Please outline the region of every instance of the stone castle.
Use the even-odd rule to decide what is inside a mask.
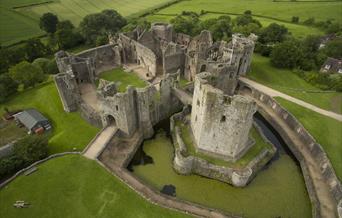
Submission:
[[[205,30],[195,37],[175,32],[171,24],[154,23],[149,31],[138,28],[131,32],[123,33],[109,37],[109,44],[85,51],[75,56],[62,51],[55,54],[60,73],[55,76],[55,80],[65,111],[69,112],[79,110],[86,120],[95,125],[105,127],[109,125],[115,125],[125,136],[129,137],[140,131],[144,138],[151,137],[154,133],[153,126],[162,120],[167,118],[180,111],[185,106],[191,106],[191,128],[197,151],[228,161],[237,161],[254,144],[254,140],[248,137],[253,121],[253,115],[256,111],[256,104],[250,98],[234,94],[239,76],[247,73],[250,67],[256,36],[252,34],[247,38],[239,34],[233,34],[231,42],[220,41],[214,43],[211,33]],[[126,92],[118,92],[118,83],[107,81],[101,79],[96,83],[101,72],[119,67],[123,67],[127,73],[135,73],[148,84],[145,88],[136,88],[128,85]],[[186,90],[180,87],[180,77],[195,83],[189,83]]]

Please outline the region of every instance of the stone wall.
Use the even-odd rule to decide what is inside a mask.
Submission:
[[[220,166],[212,164],[205,160],[195,156],[189,155],[185,155],[187,152],[187,148],[183,141],[179,127],[175,126],[176,120],[180,121],[185,122],[185,116],[190,113],[189,108],[185,108],[181,113],[176,114],[171,117],[170,122],[170,126],[173,143],[175,147],[175,154],[173,164],[174,169],[181,174],[188,175],[193,173],[196,174],[231,184],[238,187],[243,187],[247,185],[256,175],[268,161],[270,161],[277,149],[273,146],[272,152],[265,148],[249,163],[245,167],[241,168],[237,168],[224,166]],[[255,122],[254,124],[260,134],[266,142],[271,144],[266,138],[260,129]]]
[[[169,43],[165,49],[163,51],[163,73],[165,74],[174,73],[180,70],[180,72],[183,72],[184,70],[185,58],[185,49],[182,48],[181,45],[179,45],[175,43]]]
[[[329,186],[330,192],[338,206],[342,200],[342,185],[336,175],[333,167],[322,146],[318,143],[316,141],[304,127],[294,116],[279,104],[271,97],[240,81],[240,90],[248,91],[252,96],[260,101],[268,107],[288,125],[288,127],[294,130],[297,137],[306,145],[307,145],[312,157],[316,162],[319,167],[324,178],[324,182]],[[305,159],[296,144],[292,140],[277,123],[274,118],[268,115],[268,113],[260,108],[259,110],[262,114],[280,134],[286,142],[292,152],[300,163],[307,188],[311,200],[313,204],[313,217],[319,217],[320,211],[320,202],[311,177],[308,171],[308,167]]]
[[[201,73],[196,76],[194,93],[193,97],[191,117],[191,125],[197,149],[228,160],[235,161],[241,157],[253,144],[253,141],[249,139],[249,133],[253,120],[253,115],[256,111],[256,103],[250,98],[237,95],[231,96],[225,95],[222,90],[216,88],[216,81],[220,81],[210,73]]]
[[[102,126],[102,122],[100,114],[96,111],[89,105],[82,100],[81,101],[79,105],[80,113],[82,118],[84,119],[89,123],[94,126],[101,128]]]
[[[64,111],[69,112],[76,111],[78,107],[79,101],[81,99],[80,92],[78,88],[78,86],[74,77],[73,77],[68,73],[60,73],[56,75],[55,74],[54,79],[62,104],[64,109]]]
[[[121,60],[119,47],[116,45],[106,44],[108,45],[105,45],[86,50],[76,54],[77,57],[86,58],[93,60],[95,69],[96,69],[96,76],[100,73],[105,70],[108,70],[121,65]]]

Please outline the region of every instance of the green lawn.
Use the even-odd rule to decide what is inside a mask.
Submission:
[[[271,65],[269,58],[263,57],[254,53],[252,62],[251,71],[247,75],[247,77],[260,83],[267,86],[314,105],[327,110],[331,110],[337,113],[342,113],[342,105],[340,100],[338,100],[342,98],[342,93],[320,93],[306,92],[301,90],[314,91],[319,91],[321,90],[308,83],[291,71],[289,70],[276,68]]]
[[[122,68],[116,68],[116,69],[108,71],[106,71],[100,74],[100,78],[110,81],[117,82],[121,83],[120,84],[118,88],[118,91],[121,92],[125,92],[128,85],[131,85],[138,88],[142,88],[147,86],[147,83],[139,78],[136,74],[132,72],[130,73],[125,72]]]
[[[48,12],[52,12],[58,16],[60,20],[64,20],[68,19],[77,26],[83,17],[89,14],[99,12],[105,9],[115,9],[124,16],[129,16],[156,7],[171,0],[142,0],[138,1],[132,0],[113,0],[109,1],[105,0],[98,0],[94,1],[90,0],[55,0],[51,3],[25,7],[17,9],[13,9],[14,6],[21,6],[31,4],[33,3],[46,2],[46,0],[0,0],[0,43],[3,45],[9,45],[19,41],[44,34],[39,28],[38,22],[41,15]]]
[[[243,157],[234,163],[232,162],[225,161],[221,159],[215,158],[200,152],[196,152],[196,148],[194,146],[193,138],[191,131],[190,133],[191,129],[189,125],[185,125],[181,122],[177,121],[176,124],[180,129],[181,131],[181,135],[185,145],[187,146],[187,149],[188,155],[196,156],[216,165],[231,167],[244,167],[257,155],[265,148],[270,149],[271,151],[272,147],[270,143],[265,142],[255,127],[251,127],[250,135],[255,141],[256,142]]]
[[[173,184],[176,188],[176,196],[180,198],[229,212],[249,218],[268,218],[281,217],[302,218],[311,217],[311,207],[300,168],[293,161],[288,155],[281,153],[280,157],[259,173],[247,187],[241,188],[237,188],[225,183],[199,176],[193,175],[185,176],[177,174],[172,168],[173,148],[170,139],[160,132],[155,138],[144,142],[143,149],[145,153],[153,158],[154,164],[141,165],[133,167],[134,174],[153,186],[161,190],[164,185]]]
[[[39,166],[37,171],[28,176],[20,176],[4,188],[0,190],[0,217],[12,218],[19,217],[31,218],[44,217],[44,218],[61,217],[85,218],[96,217],[106,218],[107,217],[144,218],[175,217],[188,217],[180,213],[159,207],[148,202],[104,169],[94,161],[89,160],[79,155],[70,155],[63,157],[51,160]],[[18,200],[23,200],[31,204],[30,208],[22,209],[13,208],[13,203]]]
[[[157,13],[172,14],[178,14],[184,11],[194,11],[198,13],[202,10],[230,13],[237,13],[241,14],[247,10],[251,10],[253,14],[266,16],[287,21],[291,21],[292,16],[299,16],[301,22],[308,18],[313,17],[317,20],[335,19],[341,21],[342,19],[341,11],[342,3],[341,1],[335,2],[318,2],[314,3],[310,2],[309,3],[291,2],[275,2],[271,0],[209,0],[191,0],[189,1],[182,1],[181,3],[175,4],[160,11]]]
[[[310,133],[322,146],[327,154],[334,168],[336,173],[340,180],[342,180],[342,131],[342,123],[336,120],[317,113],[281,98],[277,97],[276,99],[279,103],[296,117]]]
[[[12,97],[10,101],[0,105],[0,113],[4,113],[4,106],[11,110],[19,109],[36,108],[52,122],[53,131],[49,140],[50,153],[55,153],[67,151],[72,151],[75,147],[79,152],[86,146],[99,130],[98,128],[92,126],[82,119],[78,112],[68,113],[64,111],[56,88],[54,82],[50,81],[34,88],[23,91]]]

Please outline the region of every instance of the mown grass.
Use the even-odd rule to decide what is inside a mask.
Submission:
[[[310,91],[323,91],[308,83],[293,72],[289,70],[276,68],[271,65],[269,58],[263,57],[257,54],[253,55],[251,70],[247,75],[247,77],[255,81],[272,88],[294,97],[324,109],[333,111],[337,113],[342,113],[342,106],[341,101],[336,101],[337,98],[342,98],[342,93],[325,93],[307,92]]]
[[[252,10],[253,14],[266,16],[291,22],[292,16],[298,16],[301,22],[313,16],[317,20],[323,20],[332,19],[340,21],[342,20],[341,12],[342,2],[318,2],[314,3],[290,2],[276,2],[268,0],[247,0],[249,1],[241,0],[213,0],[209,1],[205,0],[192,0],[190,1],[181,1],[183,2],[171,6],[159,11],[158,13],[171,14],[178,14],[184,11],[193,11],[199,13],[203,10],[210,11],[230,13],[237,13],[241,14],[248,10]]]
[[[147,83],[141,79],[134,73],[133,72],[129,73],[125,72],[122,68],[118,68],[108,71],[106,71],[100,74],[100,78],[110,81],[117,82],[119,83],[118,90],[120,92],[125,92],[128,85],[130,85],[138,88],[142,88],[147,86]]]
[[[46,218],[59,217],[80,217],[85,218],[96,217],[100,217],[104,218],[109,217],[141,218],[178,217],[187,217],[186,215],[154,205],[145,200],[123,183],[104,169],[94,161],[89,160],[79,155],[71,155],[51,160],[39,166],[37,171],[28,176],[20,176],[4,188],[0,190],[0,216],[8,218],[21,217],[31,218],[42,217]],[[23,200],[31,204],[29,208],[23,209],[18,209],[13,207],[13,203],[18,200]]]
[[[334,168],[336,173],[340,180],[342,180],[342,123],[334,119],[325,116],[305,108],[294,103],[288,101],[277,96],[276,99],[279,103],[296,117],[310,133],[324,149],[328,156]]]
[[[195,156],[205,160],[213,164],[221,166],[232,167],[243,168],[259,154],[264,149],[272,150],[272,145],[268,143],[262,138],[260,134],[255,127],[252,127],[250,131],[250,136],[255,140],[255,144],[249,149],[247,153],[234,163],[210,156],[206,154],[201,152],[197,152],[195,146],[192,135],[190,126],[183,123],[177,120],[176,125],[181,129],[181,136],[187,148],[187,155]]]
[[[307,194],[303,178],[300,169],[287,154],[281,154],[279,158],[258,174],[248,186],[243,188],[237,188],[221,182],[203,177],[194,175],[183,176],[178,174],[173,170],[172,163],[174,150],[169,138],[166,137],[165,134],[159,133],[155,138],[144,142],[143,149],[145,153],[153,158],[154,163],[145,165],[133,166],[133,173],[151,185],[161,190],[164,185],[173,184],[176,188],[176,197],[211,207],[219,209],[249,218],[282,217],[301,217],[299,218],[311,217],[311,210],[310,201]]]
[[[33,108],[38,110],[49,119],[52,124],[53,129],[49,139],[49,143],[50,153],[57,153],[67,151],[71,151],[75,149],[81,151],[96,134],[100,130],[97,128],[92,126],[82,119],[79,113],[77,112],[68,113],[63,110],[62,104],[56,87],[53,81],[49,81],[34,88],[22,91],[15,95],[7,102],[3,104],[0,104],[0,113],[4,113],[4,108],[6,107],[10,110]]]

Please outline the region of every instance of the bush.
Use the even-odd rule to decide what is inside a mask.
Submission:
[[[47,65],[49,64],[50,60],[46,58],[39,58],[35,59],[32,63],[34,65],[41,68],[45,74],[46,72],[47,74]]]
[[[59,72],[56,61],[54,60],[56,59],[51,59],[47,65],[46,68],[46,73],[51,74],[57,74]]]
[[[41,68],[26,61],[23,61],[18,64],[14,66],[9,69],[9,74],[11,78],[19,84],[23,84],[25,88],[33,86],[38,83],[40,83],[46,80],[46,76],[44,74],[42,69]]]
[[[315,18],[311,17],[312,18],[309,18],[303,22],[303,24],[308,25],[314,25],[315,21]]]
[[[292,23],[299,23],[299,17],[297,16],[293,16],[291,20]]]
[[[300,63],[302,60],[303,56],[303,52],[301,46],[301,42],[295,39],[290,39],[276,45],[273,49],[270,56],[271,58],[271,63],[275,66],[281,68],[289,68],[291,69],[296,67],[300,65]]]

